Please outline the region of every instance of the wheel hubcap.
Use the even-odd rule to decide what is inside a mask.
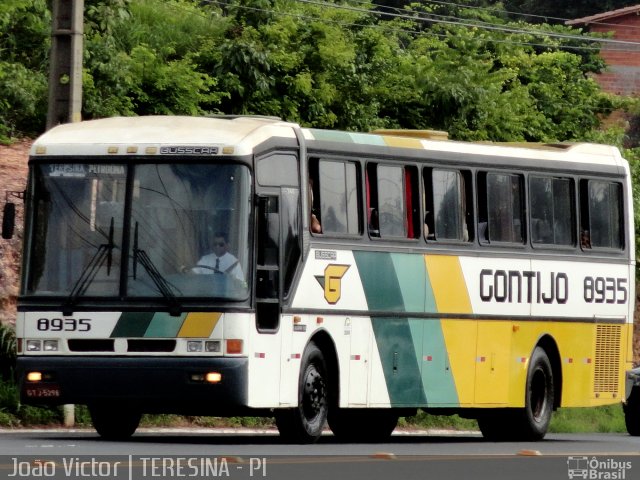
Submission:
[[[531,410],[534,419],[539,422],[544,416],[547,406],[547,378],[545,374],[542,370],[538,369],[534,373],[531,384],[530,399]]]
[[[307,419],[311,420],[318,416],[323,410],[326,404],[325,385],[323,377],[313,365],[312,367],[308,369],[304,384],[303,405],[304,414]]]

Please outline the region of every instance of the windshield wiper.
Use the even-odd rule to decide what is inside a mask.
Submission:
[[[113,240],[114,236],[114,218],[111,217],[108,239],[108,243],[100,245],[95,253],[83,270],[80,276],[74,285],[63,307],[63,315],[68,316],[73,314],[72,308],[76,303],[78,298],[83,295],[92,283],[100,269],[106,261],[107,265],[107,276],[110,276],[112,264],[112,252],[115,247]]]
[[[170,315],[175,316],[180,316],[182,308],[172,290],[171,286],[162,275],[144,250],[138,248],[138,223],[136,221],[134,233],[133,258],[133,278],[136,279],[137,273],[137,264],[139,261],[149,276],[160,292],[167,301]]]

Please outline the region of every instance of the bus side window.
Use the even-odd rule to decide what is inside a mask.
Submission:
[[[483,228],[482,222],[487,222],[487,241],[479,235],[480,241],[514,243],[523,244],[525,236],[524,207],[523,202],[524,196],[523,179],[522,175],[504,172],[480,172],[478,178],[479,234]]]
[[[313,195],[313,205],[319,205],[319,209],[311,212],[317,219],[316,229],[320,229],[323,234],[357,235],[361,233],[360,208],[360,172],[358,163],[350,161],[322,159],[310,162],[310,176]]]
[[[582,249],[598,248],[619,249],[624,249],[622,192],[621,183],[601,180],[582,179],[580,183],[580,218],[581,245]]]
[[[471,237],[469,225],[472,209],[468,203],[467,199],[472,198],[470,194],[471,182],[471,173],[468,171],[448,170],[427,168],[423,171],[425,187],[424,201],[425,217],[424,221],[425,239],[430,240],[448,240],[468,242]]]
[[[573,180],[566,178],[531,176],[529,180],[529,205],[531,233],[531,240],[533,244],[540,244],[564,246],[575,246],[575,213]]]
[[[389,237],[418,238],[420,231],[419,206],[419,192],[417,168],[413,166],[389,165],[368,163],[366,174],[366,196],[369,231],[370,237]]]

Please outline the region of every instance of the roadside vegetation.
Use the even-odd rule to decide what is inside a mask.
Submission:
[[[546,24],[537,16],[528,23],[512,12],[536,10],[541,15],[558,9],[557,2],[485,1],[414,3],[400,1],[374,2],[351,0],[342,3],[284,0],[85,0],[85,44],[83,80],[83,119],[124,115],[161,115],[256,114],[277,116],[309,127],[365,131],[381,128],[433,129],[446,130],[452,139],[505,142],[544,142],[589,141],[618,145],[632,166],[637,233],[640,225],[640,101],[606,94],[591,77],[606,68],[593,37],[559,23]],[[8,144],[20,137],[35,137],[45,130],[51,14],[48,0],[1,0],[0,5],[0,142]],[[13,374],[15,360],[15,337],[11,326],[0,326],[0,427],[60,424],[61,410],[20,405]],[[551,425],[551,431],[625,431],[621,407],[559,410]],[[198,417],[146,416],[142,426],[166,424],[268,426],[270,422],[259,419],[209,419]],[[454,417],[434,417],[423,413],[401,422],[401,427],[475,429],[475,422]],[[564,16],[579,17],[632,3],[612,2],[572,2]],[[79,425],[90,424],[86,408],[76,410]],[[621,112],[622,122],[605,122],[613,111]],[[445,18],[460,20],[447,23],[436,20]]]

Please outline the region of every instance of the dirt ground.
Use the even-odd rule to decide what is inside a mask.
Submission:
[[[0,322],[15,322],[15,309],[19,278],[18,274],[20,265],[20,251],[22,235],[22,222],[23,208],[22,201],[12,196],[17,206],[17,223],[16,234],[12,240],[0,240]],[[0,145],[0,205],[4,206],[6,191],[23,191],[26,185],[28,153],[32,142],[31,140],[22,140],[10,146]],[[634,344],[635,361],[640,363],[640,302],[636,297],[636,306]]]
[[[20,266],[20,251],[22,236],[23,202],[18,198],[11,196],[10,200],[16,203],[16,210],[17,214],[16,223],[18,227],[13,239],[9,240],[0,239],[0,322],[15,322],[15,309],[19,278],[18,274]],[[8,191],[24,191],[26,186],[28,153],[32,142],[31,140],[22,140],[9,146],[0,145],[0,206],[4,206]]]

